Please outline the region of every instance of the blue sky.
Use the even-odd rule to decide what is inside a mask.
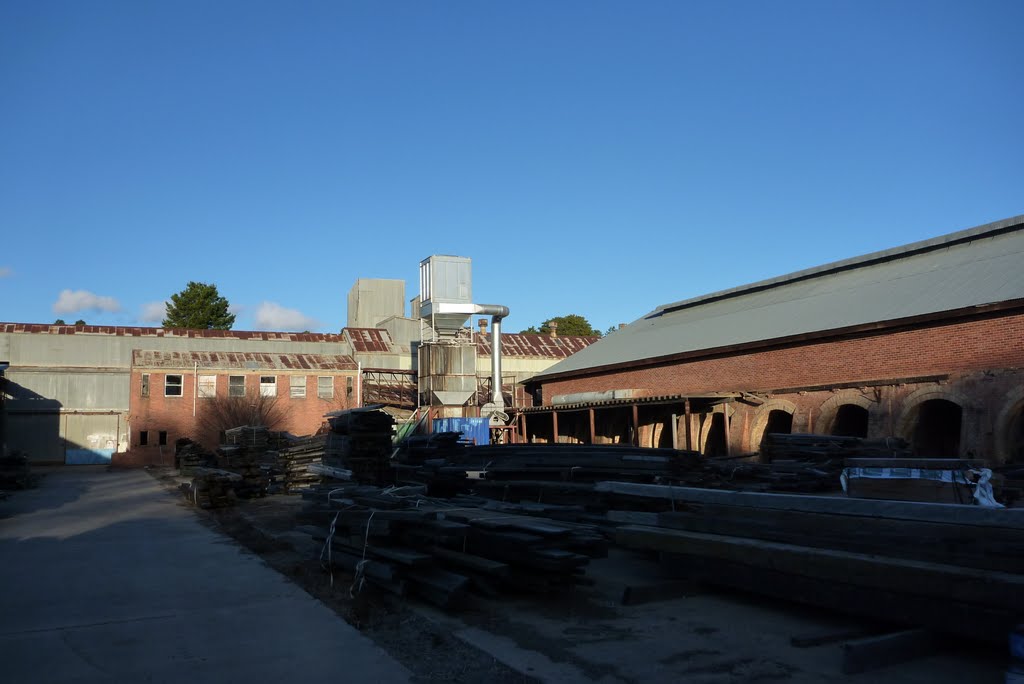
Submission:
[[[337,331],[345,324],[346,294],[358,277],[404,278],[409,299],[417,294],[419,261],[433,253],[472,257],[475,301],[510,306],[506,329],[516,331],[571,312],[585,316],[599,329],[634,320],[657,305],[1024,213],[1024,52],[1018,47],[1024,2],[1011,1],[655,2],[550,1],[214,2],[5,2],[0,3],[0,321],[49,323],[58,317],[98,324],[159,325],[163,301],[191,280],[214,283],[238,311],[235,328]]]

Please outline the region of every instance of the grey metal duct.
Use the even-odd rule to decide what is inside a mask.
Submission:
[[[491,401],[496,409],[503,411],[504,403],[501,387],[501,320],[511,312],[508,307],[500,305],[474,305],[477,309],[475,313],[492,316],[492,394]]]

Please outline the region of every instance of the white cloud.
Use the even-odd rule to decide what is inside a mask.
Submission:
[[[4,278],[9,277],[13,275],[13,271],[10,267],[0,266],[0,278]]]
[[[74,291],[66,289],[61,291],[57,301],[53,306],[53,312],[60,314],[67,314],[85,311],[100,311],[115,312],[120,311],[121,307],[119,303],[115,298],[97,295],[88,291],[80,290]]]
[[[286,308],[271,302],[263,302],[258,308],[255,315],[255,324],[257,330],[296,331],[311,330],[320,326],[319,322],[303,314],[298,310]]]
[[[146,323],[160,323],[166,315],[166,301],[160,301],[158,302],[150,302],[143,305],[139,321]]]

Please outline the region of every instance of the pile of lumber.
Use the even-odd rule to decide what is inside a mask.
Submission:
[[[393,450],[394,418],[378,406],[369,406],[326,414],[331,431],[327,434],[323,460],[325,464],[351,470],[356,480],[366,483],[381,484],[391,482],[390,460]]]
[[[400,451],[395,465],[397,481],[428,484],[431,494],[449,496],[468,491],[505,500],[534,499],[555,494],[562,503],[597,503],[589,488],[578,485],[608,480],[644,483],[676,483],[713,488],[813,492],[839,489],[843,460],[807,461],[789,461],[767,464],[736,458],[708,459],[693,451],[644,448],[620,445],[559,445],[539,444],[472,446],[459,440],[459,433],[440,433],[434,435],[411,438]]]
[[[187,438],[181,438],[176,441],[175,446],[175,459],[177,467],[182,475],[189,475],[198,467],[214,466],[216,462],[216,457],[200,445]]]
[[[236,473],[216,468],[197,467],[193,469],[191,482],[182,486],[182,491],[186,499],[201,508],[205,509],[232,506],[237,502],[236,488],[242,483],[242,476]]]
[[[265,470],[263,464],[265,448],[227,445],[221,445],[215,452],[216,464],[219,469],[237,474],[240,478],[234,488],[236,495],[243,497],[265,496],[268,491],[270,480],[269,470]]]
[[[310,503],[304,518],[319,524],[306,530],[325,541],[323,559],[356,575],[356,585],[365,582],[392,593],[413,595],[443,608],[457,608],[471,589],[490,595],[509,590],[544,592],[562,591],[584,581],[583,573],[590,558],[607,554],[606,540],[594,526],[538,518],[506,509],[487,509],[466,500],[452,501],[425,497],[421,486],[386,490],[353,483],[332,485],[303,493]]]
[[[28,458],[24,454],[16,453],[9,456],[0,458],[0,489],[6,490],[31,488],[37,486],[38,477],[32,473]]]
[[[310,471],[310,466],[322,463],[326,447],[326,435],[315,435],[290,441],[288,446],[278,449],[278,468],[282,475],[283,489],[285,493],[292,493],[299,489],[320,482],[320,476]]]
[[[813,460],[819,461],[832,459],[861,458],[908,458],[912,455],[909,443],[902,439],[894,437],[872,439],[844,436],[809,434],[768,433],[764,438],[761,447],[762,460],[772,462],[780,459]]]
[[[623,525],[615,531],[615,540],[623,546],[662,552],[667,563],[682,576],[883,620],[909,624],[967,637],[1002,641],[1024,613],[1024,511],[964,505],[846,499],[837,497],[714,491],[692,488],[608,482],[597,488],[671,501],[673,510],[657,514],[657,525]]]
[[[229,429],[225,431],[225,444],[235,446],[266,450],[269,442],[269,430],[266,426],[256,425],[246,425]]]

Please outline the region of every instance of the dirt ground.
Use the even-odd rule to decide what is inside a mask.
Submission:
[[[418,601],[365,590],[353,598],[350,593],[352,577],[343,571],[328,572],[320,562],[321,544],[297,530],[296,516],[304,504],[300,496],[278,496],[240,501],[234,508],[195,511],[206,524],[228,535],[365,633],[415,674],[417,682],[511,683],[516,682],[691,682],[718,684],[761,681],[800,684],[807,682],[874,681],[915,683],[1003,681],[1007,661],[1004,648],[966,643],[945,643],[923,657],[858,675],[842,675],[842,641],[852,635],[884,634],[895,629],[793,604],[677,581],[653,558],[614,548],[607,559],[592,560],[586,573],[592,584],[558,596],[473,597],[468,606],[455,613],[445,613]],[[176,496],[181,480],[172,469],[151,472]],[[626,589],[643,602],[623,604]],[[796,646],[801,640],[821,643],[811,646]]]

